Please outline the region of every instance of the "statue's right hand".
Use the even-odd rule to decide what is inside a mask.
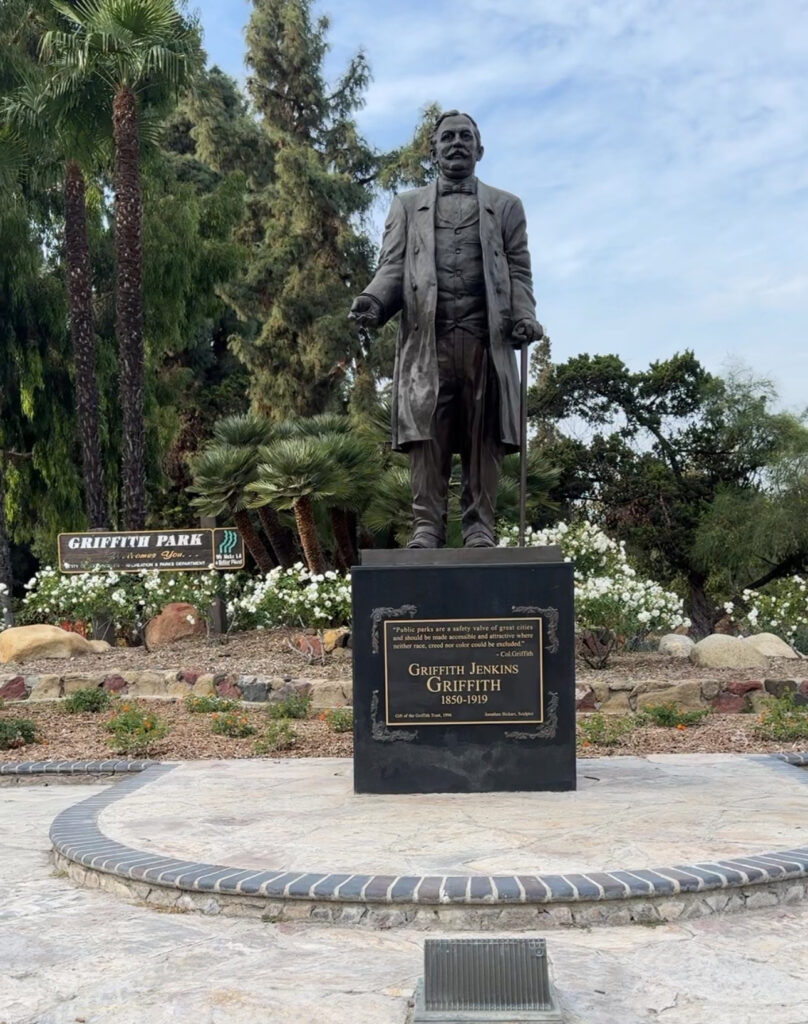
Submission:
[[[362,327],[374,328],[378,326],[380,320],[381,308],[380,304],[374,297],[364,294],[360,294],[353,301],[349,315],[349,319],[355,321]]]

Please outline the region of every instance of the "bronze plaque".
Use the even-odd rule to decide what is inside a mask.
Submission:
[[[498,619],[386,620],[384,626],[386,721],[388,726],[459,724],[541,724],[543,718],[542,623],[537,616]]]
[[[59,563],[62,573],[81,573],[100,568],[122,572],[163,571],[195,571],[241,569],[244,565],[245,559],[243,538],[234,527],[223,528],[169,529],[158,531],[97,531],[86,533],[62,533],[58,539]]]

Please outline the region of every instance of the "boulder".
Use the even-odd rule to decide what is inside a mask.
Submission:
[[[151,670],[127,672],[128,692],[129,696],[165,696],[165,680],[164,675],[161,671]]]
[[[340,708],[351,703],[352,699],[352,684],[348,681],[341,681],[323,679],[311,680],[312,710],[322,710]]]
[[[125,692],[128,686],[127,682],[119,673],[106,676],[102,684],[103,688],[114,694]]]
[[[350,631],[346,626],[337,628],[325,630],[323,634],[323,645],[324,649],[328,654],[338,648],[344,648],[350,635]]]
[[[673,703],[683,710],[698,710],[704,708],[704,703],[701,697],[701,688],[698,680],[689,680],[659,689],[649,690],[637,696],[636,706],[639,711],[651,706],[668,703]]]
[[[673,633],[664,636],[660,639],[658,649],[660,653],[676,658],[684,658],[689,657],[690,653],[695,645],[695,643],[690,637]]]
[[[588,686],[576,686],[575,690],[576,710],[595,710],[597,702],[594,690]]]
[[[100,675],[87,675],[75,673],[64,675],[62,682],[62,691],[65,696],[71,695],[79,690],[88,689],[94,689],[102,686],[105,677]]]
[[[63,695],[63,684],[61,675],[51,674],[44,674],[34,677],[31,681],[32,688],[30,698],[32,700],[48,700],[57,699]]]
[[[741,638],[720,634],[711,634],[695,644],[689,655],[691,662],[697,665],[710,668],[766,668],[768,664],[766,657]]]
[[[3,683],[0,687],[0,700],[7,700],[11,701],[20,700],[26,700],[29,696],[31,689],[24,676],[17,676]]]
[[[225,699],[238,700],[242,700],[242,691],[235,681],[225,674],[215,677],[215,691],[217,696]]]
[[[171,643],[190,636],[206,635],[207,631],[205,619],[192,604],[183,602],[168,603],[158,615],[151,619],[146,626],[144,636],[145,645],[148,650]]]
[[[238,679],[237,685],[241,692],[243,700],[250,702],[265,702],[268,698],[270,688],[270,684],[265,680],[254,676],[243,676]]]
[[[766,679],[764,682],[764,690],[770,695],[779,699],[789,694],[796,694],[798,690],[798,684],[796,680],[792,679]]]
[[[76,633],[66,631],[55,626],[42,624],[12,627],[0,632],[0,663],[12,662],[19,663],[29,660],[44,658],[69,658],[94,653],[103,653],[111,649],[110,645],[103,641],[88,641]]]
[[[752,647],[764,656],[780,658],[796,659],[800,658],[794,649],[777,635],[763,632],[744,638],[744,642]]]
[[[759,680],[738,680],[728,683],[724,688],[725,691],[731,694],[739,696],[743,696],[752,691],[763,689],[763,683]]]
[[[216,696],[216,691],[214,681],[214,676],[211,674],[202,674],[197,679],[192,688],[192,691],[195,696]]]
[[[632,710],[629,700],[629,695],[628,691],[609,691],[606,699],[601,702],[598,709],[602,714],[629,715]]]
[[[741,713],[747,710],[751,710],[751,701],[749,697],[741,695],[736,695],[725,691],[710,701],[713,711],[720,713]]]

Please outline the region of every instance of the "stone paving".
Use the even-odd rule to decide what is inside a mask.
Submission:
[[[351,759],[305,759],[184,762],[103,809],[98,825],[105,835],[135,849],[179,858],[246,868],[391,875],[517,875],[521,873],[589,873],[710,861],[796,847],[808,843],[808,772],[767,757],[695,754],[604,758],[578,761],[578,792],[541,793],[429,794],[385,796],[353,794]]]
[[[404,1024],[407,1002],[421,969],[423,935],[407,931],[382,932],[165,913],[121,901],[102,892],[77,889],[66,878],[55,876],[48,858],[48,827],[55,816],[78,800],[103,791],[101,786],[83,787],[54,783],[0,788],[0,832],[3,836],[3,888],[0,900],[0,1024],[365,1024]],[[759,1024],[808,1024],[808,907],[803,904],[674,924],[554,931],[548,936],[548,949],[567,1024]]]

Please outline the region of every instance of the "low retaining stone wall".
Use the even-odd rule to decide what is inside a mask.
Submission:
[[[322,710],[346,706],[352,703],[352,684],[349,678],[338,679],[242,676],[231,673],[203,673],[188,669],[150,669],[76,673],[0,676],[0,699],[6,701],[51,700],[64,697],[82,688],[101,687],[117,694],[135,697],[183,698],[189,695],[222,697],[256,703],[274,702],[295,694],[311,695],[313,709]],[[808,677],[728,681],[715,679],[693,679],[670,683],[655,680],[598,682],[583,681],[576,688],[576,708],[581,711],[598,711],[610,714],[631,714],[650,706],[672,701],[685,710],[709,709],[722,713],[740,713],[758,710],[761,701],[770,696],[780,697],[789,692],[794,693],[798,703],[808,705]]]
[[[655,680],[581,683],[576,688],[576,707],[582,711],[598,711],[611,714],[628,714],[641,711],[646,707],[671,702],[687,710],[708,709],[723,713],[740,713],[758,710],[762,700],[770,696],[781,697],[787,693],[794,693],[798,704],[808,705],[808,678],[765,678],[753,680],[690,679],[674,683]]]
[[[27,701],[52,700],[66,697],[80,689],[100,687],[118,695],[135,697],[184,698],[190,695],[215,696],[250,702],[276,702],[295,694],[311,695],[313,709],[320,710],[341,707],[352,703],[352,686],[350,680],[335,679],[245,676],[224,673],[206,674],[187,669],[150,669],[76,673],[0,676],[0,699],[7,701]]]

